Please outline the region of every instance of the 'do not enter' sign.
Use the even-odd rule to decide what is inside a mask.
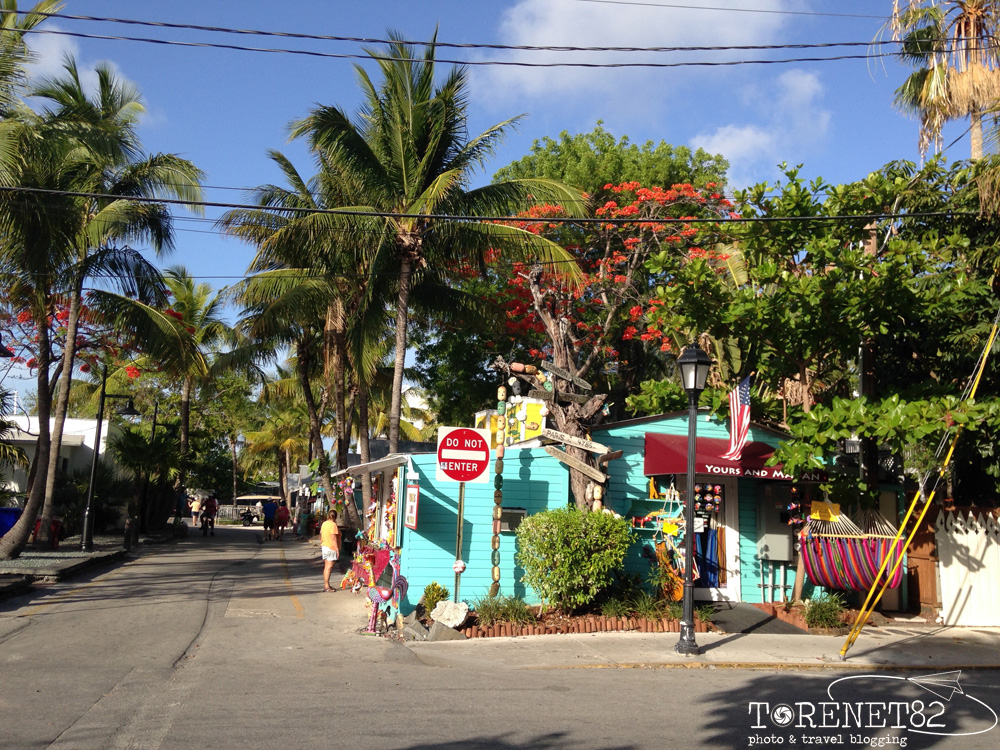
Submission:
[[[488,430],[450,427],[440,427],[438,433],[437,460],[436,478],[440,481],[475,482],[485,482],[489,479],[487,471],[490,458],[490,434]]]

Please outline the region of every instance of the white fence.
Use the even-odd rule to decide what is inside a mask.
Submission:
[[[938,551],[943,622],[947,625],[976,626],[1000,626],[1000,598],[996,594],[1000,586],[1000,523],[993,515],[986,513],[965,513],[953,511],[939,514],[935,535]]]

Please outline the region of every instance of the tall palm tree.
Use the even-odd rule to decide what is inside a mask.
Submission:
[[[305,137],[340,179],[354,186],[355,202],[341,207],[351,212],[336,215],[337,224],[352,233],[355,242],[371,247],[371,255],[387,251],[395,257],[395,357],[388,437],[390,452],[398,451],[409,304],[415,278],[428,268],[440,271],[467,263],[479,268],[490,249],[549,262],[570,260],[568,254],[556,244],[521,229],[492,222],[449,217],[511,216],[536,200],[561,202],[573,216],[583,214],[581,194],[557,182],[546,180],[508,181],[469,190],[472,174],[483,166],[517,118],[503,121],[471,139],[467,137],[467,70],[453,67],[438,86],[435,82],[435,35],[421,56],[395,32],[389,32],[391,41],[386,50],[366,50],[379,65],[383,79],[377,86],[360,65],[355,68],[365,102],[353,120],[339,107],[320,106],[291,127],[292,137]],[[575,269],[568,264],[560,269],[570,275]]]
[[[172,218],[166,205],[133,199],[167,197],[195,201],[201,199],[200,173],[191,162],[171,154],[143,155],[136,129],[143,108],[138,90],[117,78],[108,65],[97,66],[97,91],[92,97],[85,93],[75,61],[66,59],[63,77],[42,82],[31,91],[34,97],[44,103],[39,122],[44,131],[68,129],[74,141],[82,133],[89,153],[77,168],[88,173],[80,182],[81,191],[108,197],[80,199],[80,209],[84,214],[70,263],[65,272],[67,288],[62,292],[67,306],[66,331],[59,378],[41,524],[40,542],[47,542],[62,433],[68,404],[85,283],[95,277],[106,277],[118,290],[114,307],[135,299],[154,303],[163,301],[161,273],[126,243],[139,241],[151,247],[157,254],[172,249],[174,241]],[[112,292],[96,288],[90,292],[90,306],[97,311]]]
[[[995,107],[1000,95],[1000,56],[997,51],[996,35],[1000,26],[1000,0],[894,0],[890,26],[894,38],[902,41],[902,58],[918,68],[896,92],[895,105],[904,112],[918,116],[921,121],[919,146],[922,157],[932,145],[936,153],[941,147],[941,130],[946,121],[970,117],[971,157],[979,160],[983,154],[982,114]]]
[[[171,301],[171,307],[166,311],[188,335],[182,339],[184,343],[172,358],[159,362],[165,372],[176,378],[181,387],[179,444],[181,457],[181,468],[178,482],[183,487],[186,482],[186,464],[189,450],[191,401],[195,386],[209,378],[211,373],[209,362],[225,345],[233,340],[233,329],[224,321],[221,299],[207,283],[196,283],[184,267],[179,266],[165,270],[164,278]]]
[[[224,231],[256,245],[257,253],[249,268],[254,274],[231,290],[236,300],[244,306],[240,328],[253,340],[270,342],[270,351],[279,346],[292,347],[297,378],[309,417],[311,452],[319,461],[319,475],[325,491],[332,497],[329,460],[323,445],[322,426],[324,410],[333,401],[337,469],[346,469],[350,430],[347,401],[350,380],[358,381],[356,374],[349,372],[348,340],[359,330],[370,334],[371,323],[380,321],[386,301],[372,299],[368,277],[377,274],[378,257],[367,256],[363,248],[348,242],[328,208],[342,204],[352,185],[328,167],[321,155],[317,155],[318,174],[306,181],[284,155],[271,151],[270,156],[284,174],[289,187],[265,185],[253,191],[251,198],[259,208],[233,210],[219,221]],[[316,368],[323,372],[318,398],[313,389]],[[350,520],[360,528],[360,516],[349,506]]]

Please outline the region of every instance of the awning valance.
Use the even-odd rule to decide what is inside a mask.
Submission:
[[[410,457],[406,454],[392,454],[381,459],[349,467],[331,474],[331,479],[336,479],[346,475],[359,476],[367,472],[370,473],[379,471],[383,469],[394,468],[402,465],[408,463]]]
[[[728,439],[698,437],[696,443],[695,471],[702,474],[792,481],[792,477],[784,473],[781,465],[767,466],[766,462],[773,455],[775,448],[767,443],[752,441],[745,445],[740,459],[736,461],[720,458],[730,448]],[[646,432],[645,436],[644,475],[651,476],[674,474],[685,474],[687,470],[687,447],[688,439],[686,435],[672,435]]]

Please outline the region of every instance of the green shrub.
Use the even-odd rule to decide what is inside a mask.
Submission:
[[[664,617],[668,612],[670,603],[666,602],[655,597],[646,592],[642,592],[633,597],[630,603],[631,608],[636,616],[654,619]]]
[[[613,582],[615,572],[621,568],[627,551],[632,541],[632,528],[626,520],[605,513],[580,511],[575,508],[563,508],[535,514],[525,518],[517,528],[517,562],[525,571],[522,581],[537,590],[544,600],[567,612],[571,612],[592,602],[602,590]]]
[[[694,612],[696,617],[696,621],[707,623],[712,621],[716,610],[715,605],[707,604],[695,608]]]
[[[672,619],[681,620],[683,613],[683,607],[681,602],[671,601],[666,603],[664,608],[666,616]]]
[[[835,628],[843,625],[842,617],[845,610],[845,604],[840,595],[825,593],[806,602],[805,619],[808,627],[816,627]]]
[[[623,599],[617,598],[610,598],[602,603],[600,611],[602,615],[608,617],[623,617],[628,615],[631,611],[629,603]]]
[[[423,601],[425,610],[428,615],[432,612],[436,605],[442,601],[448,600],[450,596],[450,590],[433,581],[425,587],[423,595]]]
[[[502,622],[523,625],[534,623],[536,619],[534,614],[523,600],[517,597],[501,596],[488,596],[477,600],[473,606],[480,626],[488,626]]]

